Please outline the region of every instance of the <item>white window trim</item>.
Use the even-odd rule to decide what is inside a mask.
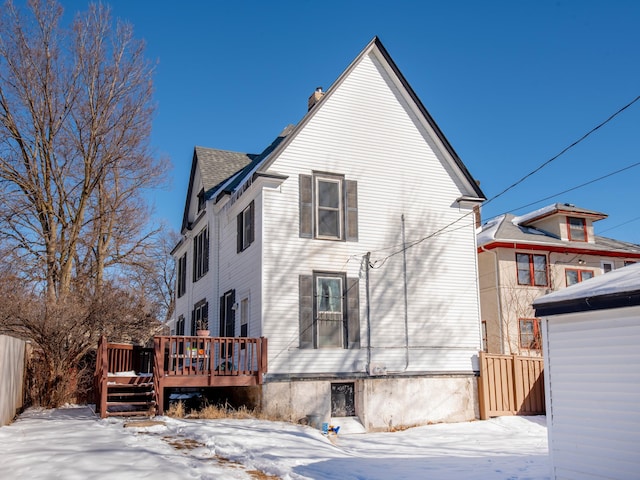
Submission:
[[[340,240],[344,238],[343,226],[344,222],[344,209],[343,186],[343,179],[324,175],[314,175],[314,204],[315,230],[316,234],[315,238],[321,239]],[[330,209],[327,207],[323,207],[324,210],[338,211],[338,236],[328,235],[321,235],[319,228],[319,212],[320,208],[319,203],[319,182],[334,183],[338,185],[338,207],[334,209]]]

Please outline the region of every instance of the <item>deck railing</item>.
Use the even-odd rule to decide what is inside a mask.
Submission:
[[[266,338],[228,337],[161,336],[160,336],[154,338],[156,355],[161,354],[156,363],[156,372],[161,376],[251,376],[266,373]]]
[[[262,384],[263,377],[267,370],[267,338],[225,337],[172,336],[155,336],[153,349],[124,344],[108,343],[104,337],[100,339],[97,352],[95,379],[97,397],[96,402],[97,409],[101,412],[106,408],[109,374],[129,372],[136,376],[142,373],[152,373],[158,413],[162,415],[164,404],[164,388],[172,387],[250,386]]]

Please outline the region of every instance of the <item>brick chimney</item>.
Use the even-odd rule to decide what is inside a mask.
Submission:
[[[308,102],[308,112],[324,95],[324,91],[323,93],[322,87],[317,87],[313,94],[309,97]]]

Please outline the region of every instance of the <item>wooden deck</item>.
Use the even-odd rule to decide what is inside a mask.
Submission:
[[[96,394],[96,409],[103,418],[112,415],[143,415],[164,414],[164,389],[174,387],[219,387],[260,385],[267,370],[267,338],[224,337],[158,336],[154,338],[154,349],[147,349],[127,344],[108,343],[104,337],[100,340],[97,354],[95,380]]]

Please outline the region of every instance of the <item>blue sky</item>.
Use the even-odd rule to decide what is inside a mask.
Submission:
[[[473,175],[489,199],[546,161],[640,95],[640,2],[631,0],[485,1],[370,0],[286,1],[219,1],[111,0],[113,15],[133,23],[137,37],[146,39],[148,57],[158,62],[155,83],[157,109],[151,142],[158,155],[168,156],[172,163],[169,187],[152,196],[158,221],[164,220],[177,231],[180,226],[194,145],[259,154],[287,124],[298,122],[305,115],[307,99],[316,86],[328,87],[376,34]],[[639,165],[568,193],[543,199],[640,162],[640,100],[575,147],[513,189],[483,207],[483,219],[510,211],[518,215],[557,201],[607,213],[610,218],[596,223],[596,233],[640,244]],[[62,0],[67,14],[86,8],[88,1]]]

